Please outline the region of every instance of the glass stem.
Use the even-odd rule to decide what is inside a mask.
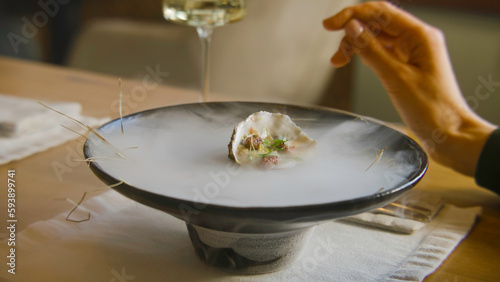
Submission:
[[[209,76],[210,60],[209,56],[210,52],[210,46],[211,36],[213,31],[213,27],[197,27],[197,31],[201,42],[202,54],[202,68],[201,85],[202,93],[201,98],[201,102],[207,102],[208,100],[209,88],[210,90],[209,81]]]

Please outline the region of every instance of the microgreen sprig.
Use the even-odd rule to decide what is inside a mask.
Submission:
[[[286,142],[288,142],[288,141],[285,137],[282,139],[264,139],[263,142],[264,146],[265,146],[271,151],[280,151],[286,148]]]

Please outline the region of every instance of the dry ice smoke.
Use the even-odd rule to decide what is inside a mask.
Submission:
[[[115,159],[112,152],[91,136],[89,140],[92,156],[106,157],[97,161],[98,166],[116,179],[124,180],[131,185],[154,193],[187,200],[196,200],[213,204],[242,207],[272,207],[326,203],[364,197],[392,189],[406,183],[418,173],[422,161],[404,136],[380,124],[353,116],[325,111],[313,111],[301,108],[255,103],[209,103],[177,106],[130,116],[124,119],[125,135],[121,133],[119,120],[110,123],[101,130],[105,138],[121,151],[127,159]],[[295,167],[281,170],[235,169],[232,161],[227,158],[227,148],[234,126],[249,115],[260,110],[288,114],[306,134],[317,141],[317,152],[312,160]]]

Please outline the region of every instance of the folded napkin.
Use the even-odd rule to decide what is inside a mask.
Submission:
[[[420,229],[425,226],[425,223],[418,221],[410,219],[396,217],[382,214],[366,213],[361,213],[341,220],[345,221],[378,228],[384,229],[400,233],[406,234],[410,234]]]
[[[43,151],[78,137],[76,133],[62,127],[61,125],[68,127],[80,133],[84,133],[86,129],[83,129],[67,118],[44,107],[35,100],[9,96],[0,94],[0,165],[29,156],[35,153]],[[81,104],[70,102],[44,102],[44,104],[78,120],[92,127],[101,124],[107,120],[81,116]]]
[[[71,216],[86,218],[88,210],[92,213],[89,221],[78,223],[66,221],[67,212],[47,221],[35,222],[16,235],[16,256],[19,265],[14,276],[3,270],[0,277],[15,281],[243,281],[420,281],[433,272],[467,234],[473,225],[476,217],[480,211],[479,207],[464,209],[446,205],[435,219],[419,230],[410,235],[404,235],[337,221],[321,224],[313,231],[299,259],[288,268],[275,273],[252,276],[235,276],[205,265],[195,255],[184,222],[164,213],[139,204],[124,197],[114,191],[108,191],[83,203],[80,213]],[[9,248],[5,239],[0,245],[0,253],[7,254]]]
[[[406,193],[395,201],[387,205],[381,209],[378,209],[372,212],[362,213],[341,220],[369,226],[406,234],[410,234],[424,227],[425,223],[433,219],[442,208],[444,204],[444,200],[440,196],[433,193],[422,191],[417,189],[413,189]]]

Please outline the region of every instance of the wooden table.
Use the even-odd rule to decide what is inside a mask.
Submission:
[[[425,281],[494,281],[500,279],[500,201],[498,195],[476,186],[473,179],[461,175],[431,161],[429,171],[417,188],[441,194],[449,203],[459,206],[482,206],[484,211],[474,228],[437,271],[428,277]],[[63,199],[68,198],[78,202],[84,192],[104,186],[82,162],[73,161],[74,154],[81,154],[81,143],[69,142],[57,147],[21,160],[0,166],[0,183],[7,183],[7,170],[16,169],[17,205],[16,213],[18,220],[16,233],[22,230],[28,225],[39,220],[47,220],[63,212],[69,212],[73,206]],[[76,101],[82,104],[84,115],[115,118],[119,116],[116,104],[118,97],[118,78],[41,64],[0,57],[0,93],[43,100],[66,101]],[[123,80],[124,102],[124,114],[167,105],[196,102],[198,98],[198,92],[159,85],[151,77],[137,80]],[[6,185],[0,184],[0,222],[5,223],[7,219],[6,205],[7,193]],[[58,178],[53,167],[54,162],[65,165],[70,169]],[[145,95],[138,95],[140,87],[149,88]],[[222,100],[222,96],[213,100]],[[4,228],[0,233],[6,234]],[[157,66],[150,66],[153,70]]]

